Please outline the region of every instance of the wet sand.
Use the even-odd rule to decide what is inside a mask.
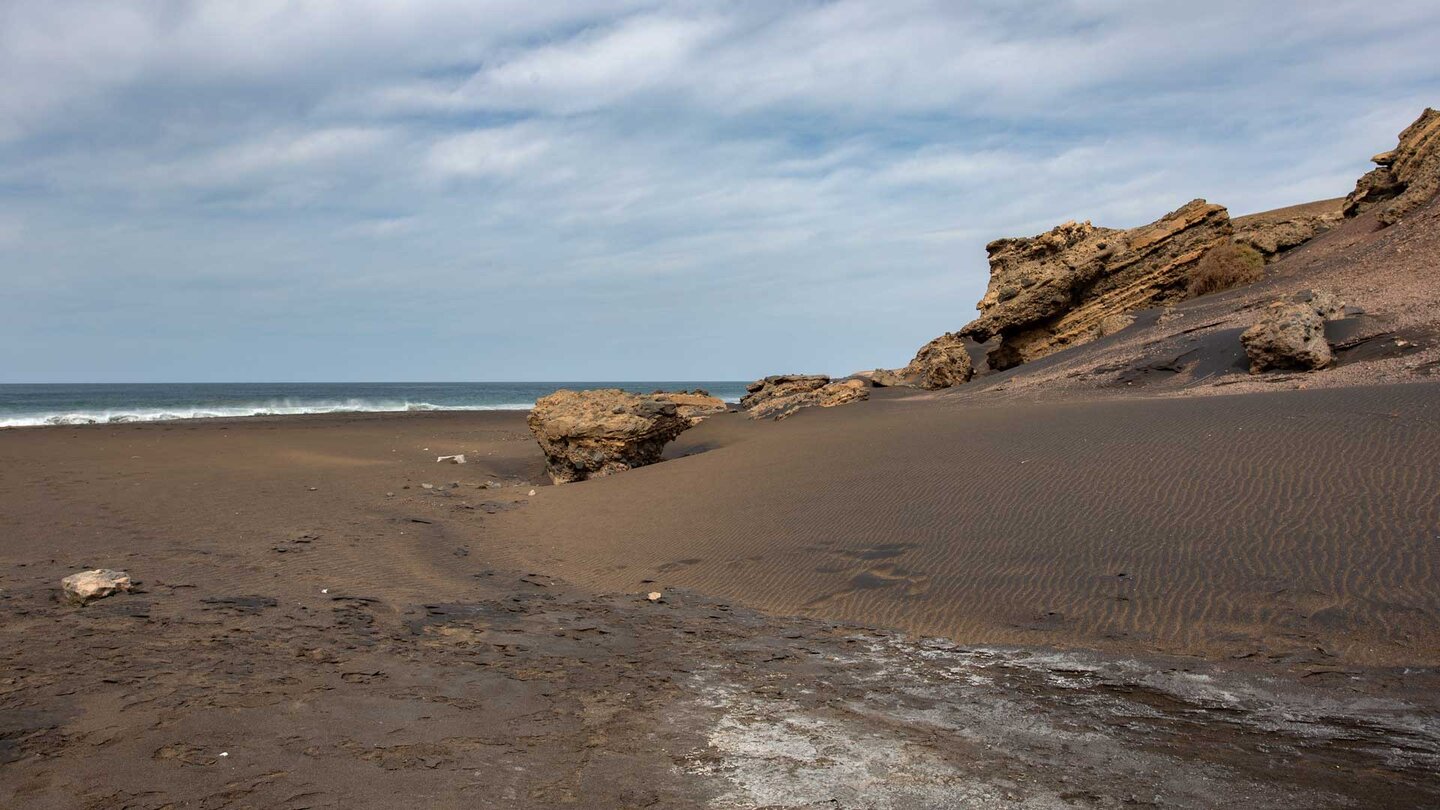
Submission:
[[[1196,399],[990,406],[961,398],[892,397],[767,425],[721,416],[684,435],[664,464],[581,485],[544,486],[540,455],[517,413],[358,415],[0,431],[0,807],[781,807],[1084,806],[1418,807],[1439,800],[1440,724],[1435,723],[1437,387],[1414,386]],[[78,609],[55,600],[61,576],[99,565],[129,570],[141,589]],[[436,464],[436,455],[466,453],[468,465]]]

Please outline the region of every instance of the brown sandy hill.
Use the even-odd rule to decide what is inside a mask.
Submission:
[[[755,424],[734,415],[714,418],[679,439],[668,463],[549,493],[530,509],[501,515],[503,529],[490,551],[511,564],[555,570],[588,586],[632,591],[678,585],[730,596],[764,609],[880,624],[975,643],[1042,644],[1335,663],[1440,665],[1440,596],[1430,579],[1440,562],[1433,534],[1439,522],[1440,384],[1180,399],[1137,398],[991,406],[967,397],[883,396],[844,409],[806,411],[784,424]]]

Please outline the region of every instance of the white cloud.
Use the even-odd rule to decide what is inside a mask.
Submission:
[[[441,177],[478,178],[497,178],[514,177],[537,164],[550,150],[550,140],[534,126],[516,126],[475,130],[442,138],[430,146],[426,159],[426,166],[433,173]]]
[[[985,279],[984,242],[998,236],[1036,233],[1070,217],[1115,226],[1137,225],[1200,195],[1245,212],[1341,193],[1440,87],[1440,6],[1418,0],[1394,0],[1381,15],[1360,1],[1184,4],[1128,0],[893,0],[678,0],[351,2],[143,3],[73,0],[0,3],[0,244],[8,244],[0,279],[45,278],[0,301],[0,346],[25,344],[41,313],[85,312],[96,330],[185,328],[174,311],[210,311],[213,339],[242,353],[256,322],[308,341],[329,330],[351,355],[365,340],[376,355],[404,357],[374,376],[536,376],[744,375],[795,368],[837,371],[904,361],[918,343],[969,318]],[[486,338],[482,357],[429,340],[438,313]],[[500,351],[506,333],[534,337],[526,353]],[[0,370],[25,361],[0,354]],[[537,312],[553,326],[535,335]],[[834,335],[835,312],[851,315]]]

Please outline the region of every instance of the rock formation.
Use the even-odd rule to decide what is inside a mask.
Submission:
[[[863,381],[876,388],[899,387],[915,387],[915,380],[905,376],[902,370],[876,368],[872,370],[857,372],[851,375],[846,379],[857,379]]]
[[[833,407],[867,399],[869,395],[869,389],[865,381],[860,379],[848,379],[843,381],[827,382],[817,387],[793,386],[786,392],[760,399],[747,409],[748,416],[753,419],[772,418],[777,421],[783,419],[804,408],[811,407]]]
[[[830,383],[831,377],[824,375],[774,375],[747,384],[747,393],[740,401],[740,407],[748,411],[768,400],[816,390]]]
[[[1068,222],[1034,238],[999,239],[987,245],[991,276],[987,292],[977,306],[982,315],[957,333],[981,343],[999,335],[1001,344],[987,356],[991,368],[1005,369],[1097,338],[1101,324],[1111,317],[1142,308],[1171,303],[1183,299],[1189,270],[1207,250],[1230,239],[1233,230],[1225,207],[1195,200],[1151,224],[1128,230],[1095,227],[1089,223]]]
[[[1385,225],[1394,224],[1415,208],[1432,198],[1440,189],[1440,112],[1427,108],[1418,119],[1402,132],[1396,149],[1376,156],[1372,160],[1378,167],[1362,177],[1344,203],[1344,216],[1352,217],[1378,207],[1378,220]]]
[[[709,416],[728,411],[728,406],[725,401],[701,389],[675,392],[656,391],[653,395],[656,399],[676,403],[678,415],[686,419],[692,426],[697,424]]]
[[[1267,263],[1275,260],[1282,254],[1305,243],[1339,223],[1343,218],[1341,202],[1335,201],[1297,206],[1279,211],[1237,218],[1233,220],[1235,242],[1252,248],[1261,254]]]
[[[933,390],[947,388],[968,382],[975,373],[963,338],[958,333],[947,333],[925,344],[900,374],[905,378],[913,380],[913,384],[921,388]]]
[[[691,426],[690,420],[680,414],[678,404],[655,395],[635,395],[616,389],[608,389],[578,392],[563,389],[538,400],[527,421],[546,457],[548,474],[556,484],[574,482],[607,475],[659,461],[665,445]]]
[[[1273,303],[1260,320],[1242,334],[1241,341],[1250,360],[1250,372],[1257,373],[1271,369],[1320,369],[1332,363],[1332,352],[1324,333],[1324,321],[1342,316],[1345,304],[1332,294],[1309,290],[1291,301]]]
[[[68,601],[81,605],[122,592],[129,592],[133,587],[131,579],[125,572],[107,569],[96,569],[70,575],[62,579],[61,583],[63,594]]]

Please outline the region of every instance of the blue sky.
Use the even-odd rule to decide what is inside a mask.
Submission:
[[[737,379],[790,371],[843,372],[903,364],[923,341],[970,321],[987,276],[983,245],[994,237],[1035,234],[1069,218],[1131,227],[1202,196],[1239,214],[1343,194],[1423,107],[1440,104],[1440,4],[1430,1],[1366,2],[999,2],[645,2],[641,0],[438,2],[150,2],[0,1],[0,382],[624,379]]]

